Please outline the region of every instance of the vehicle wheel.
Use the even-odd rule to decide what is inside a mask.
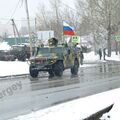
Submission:
[[[39,72],[37,72],[39,71],[35,69],[35,66],[30,66],[29,70],[31,77],[36,78],[37,77]]]
[[[61,77],[63,74],[64,66],[62,62],[60,61],[56,63],[55,62],[53,69],[54,72],[56,76],[57,76]]]
[[[78,74],[78,70],[79,66],[78,60],[75,60],[74,63],[74,65],[71,69],[71,74],[73,75],[77,75]]]
[[[48,72],[49,74],[49,78],[50,78],[54,77],[54,73],[53,70],[49,70]]]
[[[26,61],[26,57],[23,57],[22,61]]]

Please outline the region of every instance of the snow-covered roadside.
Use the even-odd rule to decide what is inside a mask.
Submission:
[[[102,60],[99,60],[99,55],[97,54],[96,56],[95,53],[93,51],[89,53],[84,53],[84,60],[85,64],[87,62],[105,62],[107,61],[103,60],[103,56],[102,55]],[[116,55],[115,52],[112,52],[111,57],[106,57],[108,56],[104,57],[107,59],[105,60],[111,60],[120,61],[120,55]]]
[[[0,69],[1,67],[0,72],[0,76],[4,76],[15,75],[25,74],[29,74],[29,64],[27,62],[13,61],[0,61]],[[99,56],[94,54],[94,52],[89,52],[91,53],[84,53],[84,63],[86,63],[79,67],[87,67],[94,66],[94,64],[89,64],[87,63],[91,63],[95,62],[96,63],[107,62],[103,60],[99,60]],[[115,55],[114,51],[112,54],[112,57],[107,57],[106,55],[106,59],[109,60],[113,60],[120,61],[120,59],[119,55]]]
[[[117,100],[114,101],[114,105],[112,109],[110,109],[112,110],[102,116],[101,119],[102,120],[120,120],[120,97],[116,97],[115,99]],[[113,99],[115,97],[114,94],[115,93],[110,93],[113,94]],[[120,92],[120,90],[117,91],[119,91],[118,95]]]
[[[29,72],[29,66],[27,62],[13,61],[0,61],[0,76],[16,75],[24,74],[28,74]]]
[[[0,72],[0,77],[7,76],[18,75],[25,74],[29,74],[29,66],[28,62],[13,61],[0,61],[0,69],[1,67]],[[86,67],[95,66],[92,64],[85,64],[80,67]]]
[[[1,43],[0,44],[0,50],[10,50],[11,49],[10,44],[9,46],[7,42],[3,42]]]
[[[99,57],[100,56],[96,55],[95,54],[93,51],[89,53],[84,53],[84,61],[85,63],[94,62],[100,62]]]
[[[28,74],[29,72],[29,64],[27,62],[13,61],[0,61],[0,69],[1,67],[0,72],[0,76],[6,76],[13,75]],[[92,58],[91,62],[92,61],[94,57],[94,61],[95,60],[99,58],[93,56],[93,53],[89,53],[89,55],[85,54],[84,57],[85,55],[85,62],[88,57],[89,59]],[[92,65],[90,64],[88,65],[87,63],[87,65],[85,64],[80,67],[88,67]]]
[[[58,105],[48,108],[34,112],[30,113],[30,114],[17,117],[18,118],[10,119],[11,120],[81,120],[102,109],[112,104],[116,103],[117,102],[115,101],[120,99],[120,88],[118,89],[113,90],[106,92],[105,92],[90,96],[83,98],[78,99]],[[119,108],[118,108],[115,105],[115,108],[117,108],[116,111],[113,111],[117,114],[112,114],[111,117],[112,119],[109,120],[120,120],[119,112],[117,111],[120,111],[120,103],[118,103]],[[114,107],[113,108],[114,110]]]

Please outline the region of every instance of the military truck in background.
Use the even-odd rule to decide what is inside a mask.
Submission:
[[[71,74],[76,75],[77,75],[79,66],[79,60],[80,62],[79,58],[80,60],[79,51],[78,54],[75,50],[75,47],[73,46],[69,46],[66,44],[58,45],[58,40],[56,38],[52,38],[48,40],[49,46],[43,47],[37,47],[37,51],[36,49],[34,56],[33,55],[30,59],[30,65],[29,70],[31,77],[35,78],[36,77],[37,77],[40,71],[45,71],[49,73],[49,77],[59,76],[59,77],[63,75],[63,71],[66,69],[71,69]]]
[[[10,50],[0,50],[0,60],[3,61],[15,61],[17,59],[20,61],[25,61],[25,60],[30,58],[30,46],[25,44],[22,44],[18,45],[13,45]],[[33,47],[33,51],[34,53],[34,48],[36,47]]]
[[[11,50],[0,50],[0,61],[14,61],[15,59],[15,57],[12,53],[11,55]]]
[[[28,45],[22,44],[20,45],[13,45],[12,48],[11,52],[15,57],[15,59],[18,59],[20,61],[25,61],[25,60],[30,58],[30,47]]]

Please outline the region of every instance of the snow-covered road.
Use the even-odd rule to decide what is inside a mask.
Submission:
[[[120,100],[119,92],[120,94],[120,89],[116,89],[116,90],[109,91],[104,93],[102,93],[95,95],[82,98],[65,103],[48,108],[35,112],[33,112],[27,115],[17,117],[11,120],[41,120],[39,119],[46,120],[62,120],[79,120],[86,117],[95,112],[113,103],[114,103],[114,107],[113,108],[108,114],[110,115],[110,119],[108,120],[120,120],[120,116],[119,113],[120,109],[120,105],[119,98]],[[17,61],[13,62],[7,62],[1,61],[0,64],[1,67],[0,72],[0,76],[12,75],[21,74],[25,74],[29,73],[29,64],[28,66],[27,62],[21,62]],[[94,56],[94,53],[88,53],[90,54],[85,54],[85,57],[84,62],[88,63],[89,62],[94,62],[98,63],[105,62],[107,61],[102,61],[98,60],[98,56]],[[115,60],[119,61],[119,56],[116,56],[114,53],[113,56],[111,58],[107,58],[107,60]],[[104,115],[104,118],[100,118],[105,120],[109,119],[106,116],[108,115]],[[84,64],[84,65],[80,67],[88,67],[89,65]],[[92,63],[90,66],[93,65]]]

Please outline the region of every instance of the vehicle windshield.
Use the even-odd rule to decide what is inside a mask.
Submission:
[[[51,48],[51,52],[54,53],[61,53],[62,51],[62,47],[57,47],[55,48]]]
[[[37,53],[37,55],[45,54],[49,54],[50,53],[50,49],[48,48],[38,48]]]
[[[54,53],[58,54],[62,52],[62,47],[57,47],[53,48],[38,48],[37,54],[35,55],[39,55],[46,54]]]
[[[25,48],[22,46],[13,46],[13,50],[16,50],[21,51]]]

